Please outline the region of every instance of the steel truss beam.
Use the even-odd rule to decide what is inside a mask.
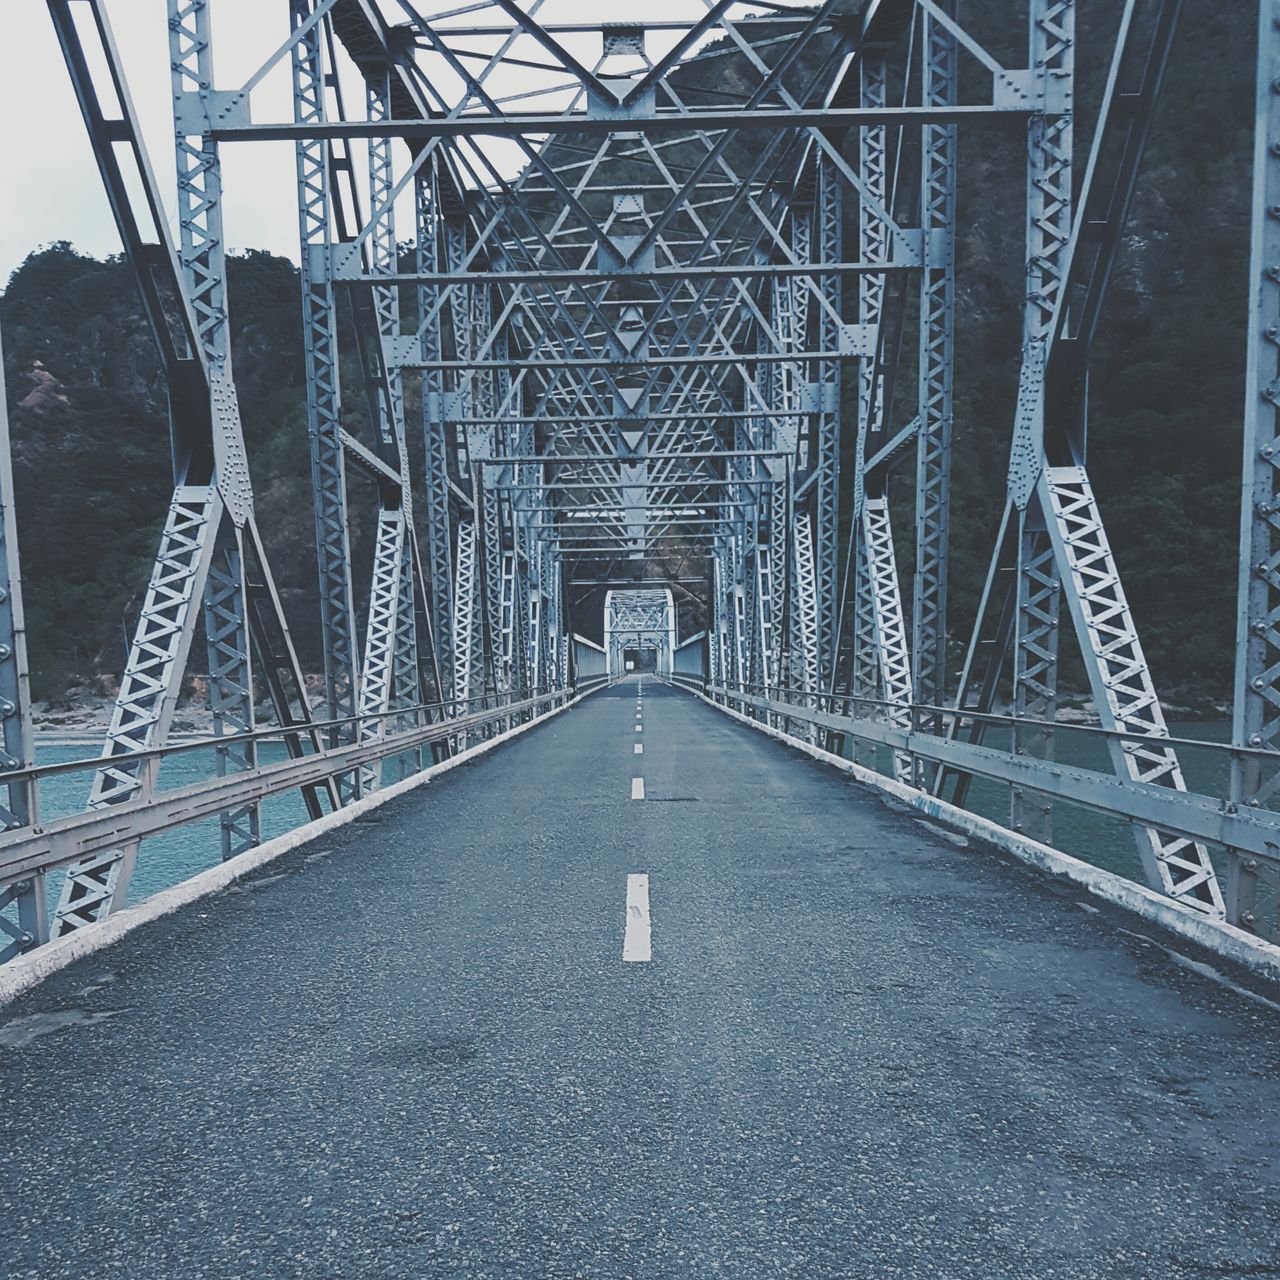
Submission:
[[[377,740],[408,730],[395,716],[434,688],[455,713],[567,681],[574,612],[580,565],[605,561],[609,580],[665,573],[663,584],[605,595],[606,649],[628,636],[673,659],[677,637],[672,582],[704,571],[709,673],[726,686],[765,685],[772,723],[841,745],[829,698],[882,709],[854,750],[887,745],[899,779],[964,794],[977,765],[1010,781],[1013,827],[1049,839],[1053,738],[1061,612],[1065,606],[1112,749],[1116,787],[1133,789],[1138,845],[1150,883],[1196,910],[1219,916],[1225,903],[1196,821],[1158,823],[1158,791],[1185,817],[1184,785],[1085,468],[1087,361],[1176,21],[1179,0],[1126,0],[1090,159],[1073,206],[1074,0],[1027,0],[1027,67],[1005,68],[962,23],[955,0],[883,0],[851,18],[835,0],[757,22],[739,0],[710,0],[652,57],[648,37],[673,25],[547,24],[519,0],[494,0],[482,24],[406,10],[408,25],[394,30],[371,0],[288,0],[288,38],[238,90],[214,85],[207,0],[168,0],[178,161],[180,249],[173,248],[98,0],[48,0],[165,368],[173,405],[174,497],[90,804],[137,804],[152,792],[152,756],[130,757],[163,741],[199,620],[203,618],[221,773],[256,775],[254,678],[266,681],[295,758],[321,751],[353,764],[332,774],[299,765],[312,815],[380,784]],[[295,143],[308,413],[329,728],[315,731],[255,524],[230,360],[219,145],[270,138]],[[948,550],[956,312],[955,240],[958,132],[968,121],[1005,118],[1027,122],[1026,281],[1020,390],[1001,527],[954,706],[948,714]],[[1236,742],[1271,745],[1280,727],[1280,471],[1274,288],[1277,35],[1263,2],[1251,325]],[[136,841],[73,864],[56,928],[75,928],[122,901]],[[1260,929],[1280,902],[1269,868],[1233,854],[1228,863],[1229,918]],[[21,708],[20,606],[0,594],[0,705]],[[123,120],[105,117],[70,10],[78,2],[93,15]],[[256,792],[228,785],[221,825],[224,856],[258,841]],[[292,74],[293,121],[255,122],[255,89],[277,64]],[[376,519],[367,613],[357,603],[349,521],[362,508]],[[996,770],[980,740],[1011,668],[1014,747]],[[732,58],[731,96],[709,107],[688,90],[688,69]],[[1265,806],[1278,782],[1248,753],[1235,767],[1233,802]],[[362,412],[346,419],[339,366],[348,353],[364,387]],[[419,396],[423,474],[411,476],[405,411]],[[914,450],[914,522],[889,480]],[[464,719],[434,747],[494,731],[498,721]],[[899,378],[919,302],[914,392]],[[414,245],[403,253],[394,214],[413,205]],[[364,90],[350,113],[341,92],[351,61]],[[27,886],[21,937],[43,936]],[[11,523],[4,524],[5,571],[17,586]],[[142,266],[149,240],[159,244],[160,284]],[[30,806],[10,787],[9,817],[30,822]],[[415,484],[427,537],[415,533]],[[20,731],[3,749],[25,760]]]

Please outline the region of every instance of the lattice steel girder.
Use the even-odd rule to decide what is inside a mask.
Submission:
[[[150,795],[155,776],[151,763],[126,758],[164,742],[181,689],[181,682],[224,511],[219,493],[211,486],[179,486],[174,493],[102,752],[104,763],[94,778],[88,806],[94,810]],[[56,912],[55,934],[62,936],[117,908],[124,900],[137,849],[136,843],[105,851],[70,866]]]
[[[392,694],[396,640],[398,631],[405,542],[405,517],[401,509],[383,509],[378,515],[373,567],[359,701],[359,741],[376,741],[386,733],[386,722],[383,714],[389,706]],[[367,766],[360,779],[361,792],[367,793],[377,788],[380,779],[378,770]]]
[[[1167,739],[1168,731],[1086,473],[1080,467],[1051,467],[1045,469],[1037,491],[1079,642],[1102,727]],[[1150,884],[1186,905],[1216,917],[1224,915],[1224,902],[1206,846],[1164,833],[1156,826],[1134,831]],[[1174,748],[1154,741],[1149,746],[1143,743],[1112,744],[1116,771],[1138,783],[1154,784],[1181,792],[1187,790]]]
[[[455,697],[464,713],[470,700],[483,692],[483,678],[481,665],[477,660],[477,647],[481,644],[477,615],[480,605],[478,582],[477,520],[473,517],[460,523],[458,531],[454,585],[455,652],[453,662],[455,677]]]
[[[811,518],[807,512],[797,511],[794,518],[793,530],[794,596],[792,651],[798,658],[799,686],[807,693],[815,693],[819,691],[818,640],[818,604]]]
[[[882,495],[865,499],[861,517],[861,539],[866,562],[874,647],[890,723],[907,730],[912,726],[911,707],[913,702],[912,675],[887,499]],[[908,756],[894,755],[895,774],[900,781],[912,782],[912,762]]]

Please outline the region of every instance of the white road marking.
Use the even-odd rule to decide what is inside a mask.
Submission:
[[[635,732],[638,733],[642,732],[642,724],[637,723],[635,727]]]
[[[634,747],[634,754],[638,755],[643,754],[643,744],[637,742]]]
[[[631,800],[645,800],[645,786],[643,777],[633,777],[632,781],[631,796]]]
[[[623,962],[649,962],[651,958],[651,928],[647,874],[629,874],[627,878],[626,915],[623,956]]]

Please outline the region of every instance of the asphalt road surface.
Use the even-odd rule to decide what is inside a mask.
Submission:
[[[625,681],[495,752],[264,868],[253,881],[180,912],[71,967],[0,1013],[0,1277],[191,1277],[805,1277],[1105,1280],[1280,1277],[1280,1008],[1233,988],[1182,943],[885,804],[850,780],[645,677],[637,733],[637,679]]]

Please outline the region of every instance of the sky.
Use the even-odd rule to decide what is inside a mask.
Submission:
[[[121,250],[46,5],[39,0],[6,0],[0,7],[0,122],[0,237],[0,288],[33,247],[63,239],[95,257]],[[293,204],[293,152],[291,144],[256,144],[224,148],[225,201],[224,220],[231,248],[265,248],[297,259],[297,224]],[[107,8],[145,138],[173,227],[172,122],[164,0],[114,0]],[[287,5],[269,0],[218,0],[215,9],[215,73],[220,86],[241,84],[250,73],[287,36]],[[277,84],[263,84],[263,106],[277,105],[273,118],[289,118],[288,98]],[[262,16],[267,9],[278,11],[278,32]],[[37,114],[39,128],[23,126]]]
[[[99,257],[121,250],[46,6],[41,0],[0,0],[0,243],[0,289],[34,247],[65,239],[83,252]],[[298,260],[292,143],[256,143],[223,145],[224,225],[231,250],[264,249]],[[173,231],[172,127],[165,0],[104,0]],[[238,88],[288,36],[288,7],[285,0],[212,0],[216,88]],[[705,0],[607,0],[607,20],[695,18],[705,12]],[[287,65],[282,65],[254,92],[253,116],[258,121],[291,119]],[[537,16],[550,21],[601,22],[601,0],[542,0]],[[392,0],[383,0],[384,11],[395,22],[404,16]],[[420,3],[417,8],[426,15],[445,10],[446,4]],[[472,21],[493,21],[493,10],[471,16]],[[585,47],[574,51],[587,62],[595,61]],[[522,0],[527,11],[539,0]]]

